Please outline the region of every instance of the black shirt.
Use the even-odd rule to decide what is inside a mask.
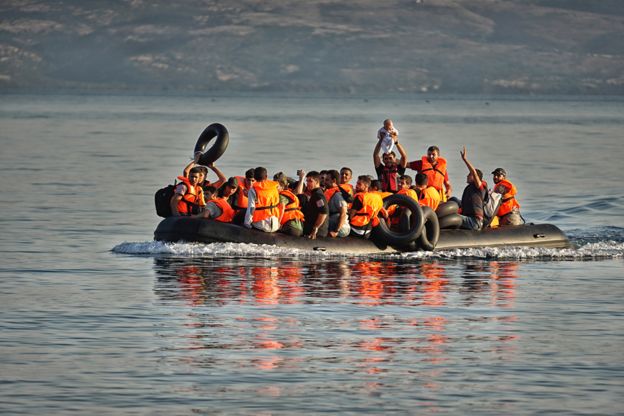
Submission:
[[[312,191],[309,199],[302,208],[305,217],[303,234],[307,235],[311,234],[313,228],[319,215],[324,214],[329,214],[329,209],[327,201],[321,188],[317,188]],[[317,236],[324,237],[328,235],[328,216],[317,232]]]
[[[483,208],[485,193],[487,190],[484,181],[480,190],[472,183],[466,186],[463,192],[461,202],[461,214],[465,216],[474,217],[480,219],[484,219]]]

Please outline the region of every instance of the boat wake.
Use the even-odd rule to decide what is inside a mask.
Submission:
[[[330,258],[363,257],[370,259],[399,259],[416,261],[430,259],[489,259],[512,260],[594,260],[624,258],[624,228],[614,227],[602,227],[586,230],[572,230],[567,233],[575,248],[562,249],[517,247],[494,247],[446,250],[431,252],[421,252],[369,255],[352,255],[348,253],[340,254],[263,245],[239,243],[214,243],[210,244],[194,243],[167,243],[158,241],[136,242],[124,242],[112,248],[112,252],[120,254],[173,257],[240,258]]]

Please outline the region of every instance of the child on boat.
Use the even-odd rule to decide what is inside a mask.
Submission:
[[[394,127],[392,119],[387,119],[383,121],[383,126],[378,130],[377,134],[377,138],[381,143],[381,147],[382,153],[391,153],[395,146],[395,141],[399,140],[398,139],[398,130]]]

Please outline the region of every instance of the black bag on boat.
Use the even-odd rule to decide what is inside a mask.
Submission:
[[[171,205],[170,206],[171,199],[174,194],[176,185],[172,184],[160,189],[155,193],[155,204],[156,212],[158,216],[166,218],[172,216]]]

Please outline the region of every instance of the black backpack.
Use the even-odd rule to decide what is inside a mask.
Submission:
[[[172,216],[171,206],[170,203],[175,191],[177,185],[173,184],[160,189],[155,193],[155,204],[156,212],[158,216],[166,218]]]

